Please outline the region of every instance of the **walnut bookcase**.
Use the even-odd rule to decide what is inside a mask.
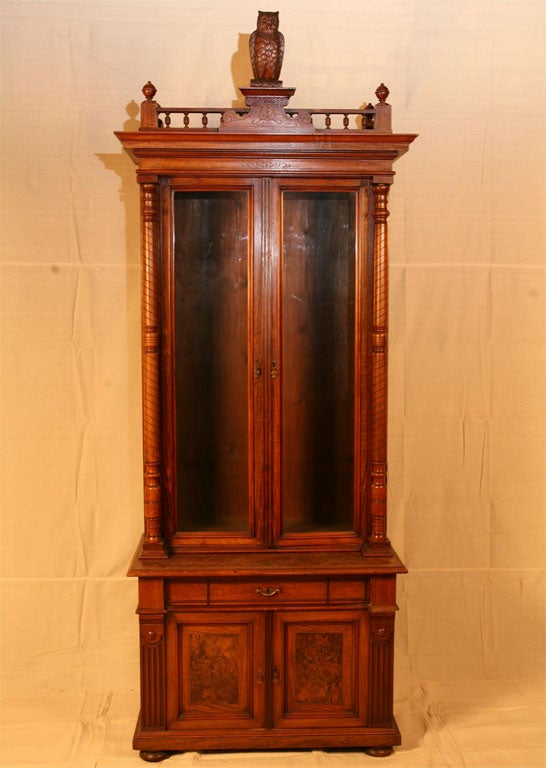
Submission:
[[[387,200],[395,162],[416,136],[392,134],[388,91],[382,84],[376,91],[378,102],[358,110],[298,110],[287,107],[294,90],[260,79],[244,90],[246,109],[163,108],[155,100],[155,86],[145,84],[140,130],[115,134],[136,164],[141,193],[143,418],[145,531],[129,574],[138,577],[141,656],[141,712],[133,743],[145,761],[160,761],[174,751],[353,747],[381,757],[401,741],[393,715],[393,646],[396,576],[406,571],[386,536],[386,457],[388,281]]]

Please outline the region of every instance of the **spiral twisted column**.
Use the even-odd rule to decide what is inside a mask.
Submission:
[[[387,206],[389,185],[384,183],[374,183],[372,187],[374,206],[373,210],[374,226],[374,283],[372,349],[371,414],[371,428],[369,457],[370,515],[368,526],[368,538],[364,553],[382,555],[391,553],[390,543],[387,536],[387,363],[388,311],[388,243],[387,220],[389,213]]]
[[[144,543],[142,555],[156,556],[163,553],[163,540],[161,528],[161,470],[159,361],[160,349],[159,276],[159,192],[157,183],[143,182],[141,186],[141,211],[142,277],[142,328],[143,446],[144,480]]]

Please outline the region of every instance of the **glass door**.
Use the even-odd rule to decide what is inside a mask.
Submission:
[[[345,542],[359,532],[360,498],[359,461],[361,436],[360,401],[355,395],[357,378],[361,375],[359,302],[362,298],[358,240],[362,235],[358,225],[362,194],[353,187],[309,189],[309,181],[306,188],[285,188],[280,195],[281,221],[278,274],[280,387],[278,392],[280,443],[279,467],[280,489],[277,500],[280,521],[277,532],[280,543],[303,543],[316,544],[317,539]]]
[[[166,482],[173,520],[172,549],[220,547],[235,549],[251,546],[358,547],[365,537],[364,506],[366,479],[361,457],[365,456],[365,399],[358,395],[367,380],[366,324],[371,265],[366,257],[368,234],[367,188],[352,181],[277,180],[268,178],[215,187],[178,188],[172,193],[173,224],[163,278],[170,304],[166,309],[167,339],[174,339],[165,356],[165,401],[171,404],[163,418],[167,437]]]
[[[254,469],[253,410],[260,396],[255,391],[253,368],[255,333],[252,313],[254,272],[253,223],[251,218],[252,190],[247,188],[175,191],[173,203],[174,239],[172,251],[174,259],[172,294],[174,321],[174,420],[175,490],[178,540],[189,534],[188,544],[237,544],[237,537],[246,544],[258,534],[255,510],[255,491],[261,484]]]

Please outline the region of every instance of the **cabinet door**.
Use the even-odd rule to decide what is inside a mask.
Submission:
[[[278,361],[279,375],[275,394],[279,452],[276,458],[276,537],[280,544],[306,543],[311,546],[341,544],[364,537],[364,506],[361,502],[365,481],[361,458],[365,450],[365,396],[361,392],[366,376],[366,313],[369,301],[368,204],[366,189],[349,182],[307,183],[282,182],[278,191],[281,216],[276,273],[278,315],[275,319],[274,359]]]
[[[196,730],[210,728],[230,730],[253,727],[263,727],[265,707],[264,681],[265,677],[265,622],[263,613],[219,613],[179,613],[170,615],[168,627],[167,667],[170,671],[167,687],[168,716],[169,728]]]
[[[276,614],[274,621],[274,660],[273,683],[274,718],[275,727],[292,728],[319,727],[323,728],[361,726],[366,724],[366,700],[368,645],[367,634],[368,616],[366,612],[354,611],[304,612],[295,613],[283,612]]]
[[[164,235],[172,241],[165,251],[167,346],[164,381],[166,452],[165,478],[171,510],[171,545],[175,551],[195,547],[236,549],[266,545],[329,548],[361,545],[365,537],[366,386],[369,366],[367,353],[370,271],[367,187],[353,181],[277,180],[268,178],[206,185],[198,180],[194,189],[177,188],[171,193],[172,231]]]
[[[166,268],[171,284],[166,291],[172,342],[167,361],[166,391],[174,381],[173,390],[165,396],[171,405],[166,414],[165,432],[172,433],[169,483],[174,514],[175,546],[231,546],[252,545],[263,539],[262,511],[263,507],[262,451],[263,447],[261,405],[263,401],[260,362],[263,358],[260,308],[257,296],[261,282],[260,246],[256,244],[255,232],[258,222],[253,212],[258,203],[255,183],[240,185],[178,189],[172,193],[172,243],[167,250],[171,255]]]

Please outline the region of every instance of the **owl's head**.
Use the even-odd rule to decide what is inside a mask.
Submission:
[[[268,12],[258,11],[257,30],[263,34],[270,35],[274,33],[278,30],[279,22],[279,12]]]

